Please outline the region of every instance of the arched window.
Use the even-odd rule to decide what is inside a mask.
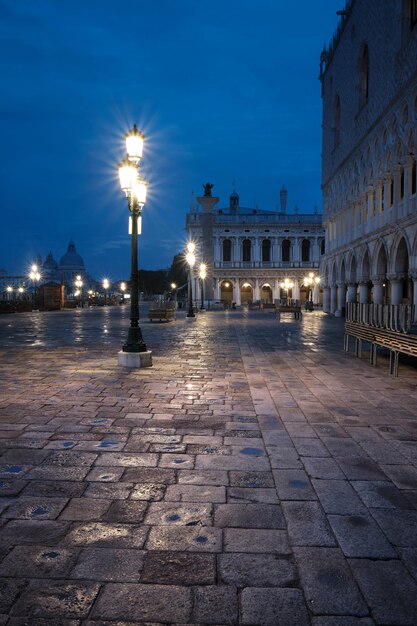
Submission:
[[[271,241],[268,239],[264,239],[262,243],[262,262],[270,262],[271,260]]]
[[[282,262],[290,262],[290,256],[291,244],[290,240],[286,239],[282,241]]]
[[[335,103],[334,122],[334,149],[336,149],[340,142],[341,115],[341,110],[340,99],[337,94]]]
[[[325,253],[325,240],[324,238],[321,242],[320,251],[321,255],[324,255]]]
[[[363,49],[362,54],[360,61],[360,106],[362,107],[367,103],[369,94],[369,50],[366,44]]]
[[[411,173],[411,193],[412,195],[416,194],[417,188],[417,174],[416,159],[414,159],[412,164]]]
[[[232,243],[230,239],[225,239],[223,242],[223,262],[231,262]]]
[[[242,244],[242,261],[245,262],[250,262],[251,260],[251,242],[249,239],[245,239]]]
[[[302,241],[301,252],[301,258],[302,262],[309,262],[310,260],[310,242],[307,238]]]

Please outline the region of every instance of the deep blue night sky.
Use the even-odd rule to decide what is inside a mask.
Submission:
[[[290,211],[296,203],[304,213],[321,204],[320,181],[321,117],[319,58],[323,44],[328,42],[337,24],[336,12],[345,2],[329,0],[291,2],[280,0],[0,0],[0,31],[1,95],[0,99],[1,173],[0,200],[2,204],[0,267],[22,274],[38,253],[44,258],[50,249],[58,262],[72,237],[91,274],[99,279],[106,275],[114,279],[130,274],[130,244],[127,232],[127,204],[118,187],[116,164],[124,155],[122,136],[135,121],[146,135],[143,172],[150,185],[140,241],[140,267],[151,269],[169,266],[185,240],[184,225],[192,191],[200,196],[204,181],[214,182],[213,194],[220,196],[220,205],[227,205],[234,179],[242,206],[273,210],[283,183],[288,187]]]

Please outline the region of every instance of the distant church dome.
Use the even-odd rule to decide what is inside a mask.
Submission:
[[[75,245],[72,240],[69,243],[67,252],[63,255],[60,261],[59,265],[59,269],[64,272],[81,272],[85,271],[84,261],[80,255],[76,252]]]

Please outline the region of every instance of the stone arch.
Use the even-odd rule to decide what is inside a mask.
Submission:
[[[332,285],[336,285],[338,277],[337,266],[336,261],[333,261],[333,263],[331,273],[331,283]]]
[[[385,277],[388,272],[388,252],[384,240],[380,239],[377,243],[374,252],[372,263],[372,275],[375,276]]]
[[[241,302],[243,304],[248,304],[253,302],[254,298],[254,286],[250,280],[245,280],[239,285]]]
[[[364,281],[368,281],[370,279],[371,269],[370,257],[367,245],[363,250],[360,260],[359,265],[359,278]]]
[[[230,306],[233,300],[233,289],[234,281],[231,279],[225,279],[220,282],[220,299],[226,306]]]
[[[271,284],[266,281],[261,284],[260,295],[261,301],[265,303],[272,304],[273,302],[273,290]]]
[[[392,273],[397,274],[407,275],[409,271],[410,245],[409,245],[408,239],[405,233],[399,232],[397,236],[394,241],[391,251],[391,269]]]
[[[345,260],[346,259],[342,258],[339,275],[340,281],[344,283],[346,279],[346,269]]]

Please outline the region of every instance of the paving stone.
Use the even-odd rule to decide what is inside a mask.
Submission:
[[[42,581],[32,581],[13,606],[11,613],[14,616],[20,616],[32,619],[37,617],[46,618],[50,617],[75,618],[86,618],[96,597],[100,589],[100,585],[92,582],[76,582]]]
[[[106,522],[127,523],[132,523],[137,524],[143,521],[147,507],[147,502],[119,500],[111,503],[109,508],[103,516],[102,521]]]
[[[233,455],[228,456],[216,455],[197,455],[195,463],[195,467],[199,470],[206,469],[234,470],[255,471],[268,471],[270,468],[269,460],[265,457],[239,456]]]
[[[93,467],[86,477],[86,481],[111,482],[115,482],[119,481],[124,471],[124,467]]]
[[[313,479],[312,483],[322,506],[327,514],[333,514],[348,515],[361,514],[365,513],[366,509],[363,503],[347,480],[317,480]]]
[[[242,592],[242,624],[246,625],[261,626],[310,626],[310,620],[302,592],[297,589],[246,588]]]
[[[77,555],[77,551],[60,548],[52,548],[49,546],[17,546],[4,558],[0,565],[0,576],[26,577],[35,578],[64,578],[68,573],[75,562]]]
[[[230,485],[234,487],[253,488],[275,488],[275,484],[272,476],[269,471],[257,472],[235,471],[230,471]]]
[[[408,570],[417,582],[417,548],[398,548],[398,552],[400,556]]]
[[[166,584],[189,585],[209,585],[216,583],[216,566],[214,554],[183,553],[176,551],[169,551],[159,552],[150,550],[147,555],[141,578],[142,583]]]
[[[396,487],[391,482],[385,481],[353,481],[351,484],[367,507],[372,508],[415,509],[410,500]]]
[[[180,470],[178,473],[178,484],[197,485],[208,485],[219,486],[228,485],[229,483],[228,475],[226,471],[214,471],[216,470],[199,472],[195,470]]]
[[[403,489],[417,489],[417,468],[406,465],[381,465],[381,468],[385,473],[394,483],[398,488]]]
[[[18,501],[11,502],[4,512],[3,511],[2,516],[8,519],[35,519],[39,520],[56,519],[61,511],[67,505],[68,499],[54,498],[21,497]]]
[[[328,519],[343,552],[348,557],[373,558],[396,558],[397,554],[385,537],[377,525],[369,515],[329,515]]]
[[[8,546],[12,546],[22,543],[34,543],[42,545],[54,545],[61,540],[68,530],[69,522],[46,520],[29,520],[23,519],[21,520],[11,520],[1,530],[0,539],[0,543]]]
[[[145,484],[145,483],[168,484],[174,484],[176,481],[174,470],[158,468],[139,468],[127,467],[122,477],[122,481]]]
[[[207,526],[195,525],[197,526],[175,526],[171,527],[167,526],[153,526],[150,530],[147,542],[145,547],[149,550],[171,551],[210,552],[221,552],[222,548],[222,532],[220,529]]]
[[[68,482],[61,480],[53,481],[55,480],[46,480],[44,481],[30,480],[21,494],[25,496],[45,497],[70,498],[74,498],[82,496],[87,486],[85,483],[72,481],[73,482]]]
[[[86,548],[81,551],[76,564],[72,570],[70,576],[71,578],[87,580],[95,580],[113,582],[139,582],[140,577],[143,566],[145,554],[143,551],[135,549],[124,549],[102,548]]]
[[[10,481],[0,480],[0,497],[9,496],[15,496],[19,494],[25,486],[26,486],[27,482],[23,480],[16,480]]]
[[[261,504],[233,504],[216,505],[214,517],[214,526],[223,527],[252,528],[260,528],[267,529],[276,528],[281,529],[285,528],[285,522],[279,505]]]
[[[58,467],[54,465],[42,465],[32,469],[25,475],[25,479],[29,480],[42,481],[42,480],[47,481],[81,481],[85,478],[89,471],[89,467],[82,467],[70,466]]]
[[[194,455],[186,454],[165,454],[161,456],[159,463],[159,467],[165,468],[186,469],[191,469],[194,467],[195,457]]]
[[[267,445],[267,451],[271,466],[274,469],[303,469],[303,466],[296,451],[294,447],[276,446],[271,446]]]
[[[300,457],[329,457],[330,453],[324,445],[319,439],[313,438],[301,438],[293,437],[293,443]]]
[[[238,602],[237,589],[229,585],[225,586],[217,585],[219,586],[196,587],[194,590],[194,598],[193,619],[202,624],[222,625],[226,626],[231,625],[238,624]]]
[[[150,467],[154,467],[157,465],[158,455],[154,453],[145,453],[131,454],[120,452],[110,452],[101,455],[96,459],[95,466],[113,466],[132,467],[136,468],[139,466]]]
[[[224,503],[226,500],[226,491],[224,487],[208,486],[183,485],[178,484],[168,486],[165,496],[165,501],[199,502]]]
[[[84,546],[126,548],[142,548],[145,541],[148,529],[147,527],[131,524],[90,522],[85,524],[79,523],[72,524],[71,529],[66,536],[65,540],[66,544],[78,546]]]
[[[92,499],[86,497],[82,498],[73,498],[67,505],[60,515],[60,519],[65,520],[99,520],[107,511],[110,505],[110,501],[106,500]]]
[[[187,588],[178,586],[129,584],[108,583],[103,589],[93,609],[92,617],[110,620],[137,620],[160,621],[170,623],[187,623],[191,612],[191,591]]]
[[[302,585],[309,609],[316,615],[335,615],[368,616],[369,610],[352,576],[351,572],[341,551],[337,548],[325,548],[319,547],[309,548],[294,548],[295,559],[297,563]]]
[[[279,500],[275,489],[255,488],[251,488],[229,487],[227,490],[227,502],[240,502],[274,504],[278,504]]]
[[[30,624],[30,626],[81,626],[81,621],[77,619],[65,619],[60,617],[56,618],[47,619],[39,618],[30,618],[30,622],[26,618],[22,617],[11,617],[8,622],[7,621],[8,626],[27,626]],[[6,624],[6,622],[1,622],[0,620],[0,624]]]
[[[84,452],[78,452],[75,450],[69,450],[67,451],[60,451],[54,452],[48,455],[43,462],[41,466],[47,466],[70,467],[74,466],[79,467],[90,467],[98,459],[98,455],[96,454]]]
[[[391,543],[396,546],[409,547],[417,547],[417,511],[411,511],[400,509],[369,509],[373,516]]]
[[[342,617],[340,614],[336,617],[313,617],[312,626],[375,626],[375,622],[369,617]]]
[[[0,579],[0,613],[8,613],[13,604],[15,600],[22,592],[26,587],[29,581],[25,580],[19,580],[11,578],[5,577]]]
[[[343,472],[349,480],[370,480],[375,481],[382,480],[386,480],[386,476],[375,462],[368,458],[360,457],[352,457],[347,456],[336,459]]]
[[[284,512],[291,544],[295,546],[332,546],[336,545],[336,541],[321,506],[315,502],[294,502],[288,501],[282,503],[283,511]]]
[[[237,528],[228,528],[224,530],[224,548],[225,552],[240,552],[255,553],[278,554],[290,554],[291,550],[289,545],[287,533],[282,530],[247,529]]]
[[[333,479],[344,479],[345,477],[339,466],[337,464],[333,459],[327,458],[303,457],[302,460],[303,464],[308,475],[313,478],[326,480]]]
[[[84,494],[83,494],[86,498],[103,500],[104,499],[119,500],[127,499],[133,493],[134,487],[134,483],[122,482],[115,483],[111,482],[92,482],[94,483],[89,483]]]
[[[278,495],[281,500],[316,500],[317,496],[312,488],[310,481],[306,473],[302,470],[291,469],[293,470],[274,470],[273,473]]]
[[[181,504],[173,502],[152,502],[149,506],[145,521],[148,525],[186,525],[190,526],[201,525],[212,525],[212,504]]]
[[[231,553],[218,555],[218,561],[219,575],[222,582],[240,587],[292,586],[297,581],[297,574],[294,566],[287,557],[281,558],[277,555],[240,553]]]
[[[415,626],[417,611],[417,582],[411,578],[403,564],[398,561],[373,561],[365,559],[352,559],[350,563],[351,568],[377,623],[393,626]]]

